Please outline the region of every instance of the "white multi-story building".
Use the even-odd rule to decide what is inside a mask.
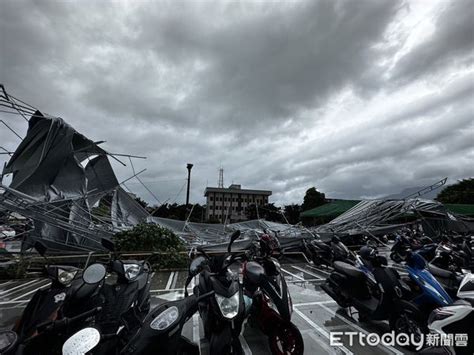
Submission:
[[[240,185],[232,184],[227,188],[207,187],[205,190],[204,195],[207,199],[206,206],[206,219],[215,219],[229,223],[246,220],[245,208],[254,204],[258,206],[262,206],[268,203],[268,199],[272,192],[265,190],[258,190],[242,189]]]

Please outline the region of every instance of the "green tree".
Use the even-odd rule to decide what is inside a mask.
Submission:
[[[301,210],[304,211],[320,206],[326,203],[325,194],[318,191],[317,191],[315,187],[310,187],[306,192],[302,206],[301,205]]]
[[[245,208],[245,212],[247,219],[252,220],[259,218],[269,221],[277,222],[282,223],[284,219],[281,214],[280,209],[272,203],[271,204],[267,204],[263,206],[258,206],[258,215],[257,212],[257,207],[254,203]]]
[[[469,178],[458,181],[458,183],[449,186],[439,193],[436,200],[442,203],[465,204],[474,204],[474,178]]]
[[[198,204],[186,206],[185,204],[179,205],[175,203],[173,204],[165,204],[158,206],[153,207],[152,216],[173,219],[184,221],[188,218],[190,222],[204,222],[205,214],[205,207]]]
[[[161,268],[184,267],[187,265],[187,257],[185,253],[186,250],[184,242],[175,234],[170,230],[155,224],[147,223],[142,223],[129,230],[117,233],[114,237],[115,246],[118,252],[142,251],[155,252],[159,254],[149,260],[153,264],[155,268]]]
[[[139,197],[137,196],[135,199],[135,201],[139,203],[142,207],[146,209],[148,207],[148,203]]]
[[[301,206],[297,204],[290,204],[292,205],[288,205],[284,206],[284,213],[286,218],[290,224],[295,224],[299,223],[300,219],[299,214],[300,216],[301,210]]]

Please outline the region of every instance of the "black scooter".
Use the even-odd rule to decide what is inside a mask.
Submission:
[[[107,265],[107,271],[116,278],[110,277],[104,285],[101,292],[102,307],[102,311],[97,317],[96,322],[102,334],[106,335],[100,345],[103,352],[108,352],[127,343],[141,326],[143,321],[150,309],[150,294],[151,280],[153,276],[150,265],[147,261],[141,260],[122,260],[115,251],[114,244],[110,241],[106,239],[102,239],[102,245],[106,248],[111,251],[111,259]],[[120,329],[121,337],[114,336]]]
[[[77,354],[77,347],[80,347],[82,353],[101,355],[117,354],[124,355],[200,355],[199,346],[182,335],[184,324],[197,312],[199,303],[214,295],[214,291],[196,297],[193,293],[190,297],[187,293],[187,287],[194,276],[198,275],[208,265],[208,260],[201,256],[194,259],[190,265],[188,277],[185,286],[185,295],[183,299],[164,303],[153,309],[144,320],[140,328],[123,348],[105,349],[101,344],[112,337],[121,338],[120,331],[114,335],[101,333],[97,328],[89,327],[81,330],[75,334],[64,344],[63,355]]]
[[[257,323],[262,332],[268,336],[269,345],[272,353],[277,355],[284,354],[291,354],[295,355],[304,353],[304,344],[302,336],[298,328],[291,322],[291,318],[293,310],[291,297],[285,279],[281,274],[280,263],[270,255],[264,255],[262,256],[255,256],[249,261],[244,263],[243,268],[243,279],[244,291],[252,300],[252,305],[250,315],[251,322]]]
[[[325,265],[331,267],[335,261],[340,261],[351,262],[354,260],[353,255],[349,250],[344,244],[338,236],[333,236],[329,242],[324,242],[320,240],[314,239],[310,241],[303,239],[304,246],[306,253],[310,258],[316,266],[321,265]]]
[[[182,330],[185,323],[197,312],[199,302],[204,302],[215,294],[213,290],[198,297],[195,295],[188,296],[187,291],[187,287],[194,276],[198,275],[204,268],[208,260],[202,257],[198,257],[192,261],[189,270],[188,278],[184,287],[185,291],[185,295],[184,299],[164,303],[153,309],[151,313],[145,318],[142,326],[120,353],[122,355],[137,355],[141,354],[148,355],[200,355],[199,346],[182,335]]]
[[[86,268],[82,274],[81,283],[77,282],[69,287],[60,298],[62,303],[48,318],[40,323],[34,322],[35,318],[35,309],[42,305],[38,300],[52,299],[48,295],[51,291],[47,289],[45,294],[42,290],[37,291],[40,295],[34,300],[30,301],[31,307],[27,307],[24,312],[32,321],[29,328],[22,328],[30,330],[29,334],[13,332],[9,331],[0,333],[0,338],[7,339],[8,346],[1,344],[5,349],[0,353],[7,355],[20,355],[29,354],[42,355],[61,354],[61,349],[63,342],[86,322],[92,321],[97,314],[101,312],[101,307],[88,307],[85,305],[91,305],[90,301],[95,299],[96,294],[103,282],[106,272],[102,264],[92,264]],[[68,308],[70,316],[65,315]]]
[[[463,268],[464,260],[464,252],[461,250],[454,244],[445,241],[438,246],[436,256],[428,265],[428,269],[451,297],[455,298],[460,284],[465,274],[470,271]]]
[[[210,256],[204,251],[202,247],[198,247],[196,250],[199,255],[207,259],[208,264],[199,274],[199,282],[198,286],[194,288],[195,296],[199,298],[203,295],[215,292],[214,297],[210,297],[199,302],[199,312],[204,324],[204,333],[209,342],[209,350],[211,355],[230,354],[242,354],[243,350],[239,338],[242,329],[242,325],[246,315],[243,290],[240,284],[238,275],[229,270],[229,266],[237,261],[236,255],[231,253],[231,245],[240,235],[240,231],[236,231],[231,236],[227,251],[224,255],[216,256]]]
[[[399,332],[402,324],[406,327],[408,332],[420,335],[427,329],[423,323],[421,311],[414,303],[410,301],[411,291],[408,285],[404,284],[396,270],[387,266],[387,259],[374,252],[368,252],[369,257],[364,258],[358,257],[356,266],[338,261],[334,263],[334,270],[326,281],[321,287],[343,308],[354,307],[359,313],[360,320],[389,320],[390,326],[395,332]]]

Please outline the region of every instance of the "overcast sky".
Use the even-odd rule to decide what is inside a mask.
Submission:
[[[148,156],[147,160],[134,160],[135,170],[148,169],[141,177],[161,201],[184,203],[186,163],[193,162],[191,202],[203,202],[204,187],[217,185],[219,166],[223,165],[225,186],[236,182],[247,188],[271,189],[276,204],[301,203],[306,188],[314,186],[334,198],[371,198],[401,191],[407,187],[429,185],[446,176],[452,181],[474,175],[474,0],[409,2],[392,0],[264,1],[253,2],[219,1],[113,1],[38,1],[2,0],[0,6],[0,80],[12,94],[52,114],[60,116],[89,138],[108,141],[103,147],[113,152]],[[0,126],[0,145],[13,150],[20,141],[4,127]],[[15,116],[0,114],[1,118],[23,135],[26,131],[26,122]],[[126,185],[153,204],[154,200],[136,181]],[[121,180],[132,174],[130,164],[124,168],[113,164]]]

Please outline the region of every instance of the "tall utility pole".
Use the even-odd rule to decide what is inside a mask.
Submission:
[[[223,178],[224,170],[222,166],[219,170],[218,189],[219,188],[223,188],[224,186],[224,176]]]
[[[189,201],[190,185],[191,174],[191,170],[193,166],[193,164],[188,163],[187,166],[188,173],[187,186],[186,204],[187,205],[189,205]]]

